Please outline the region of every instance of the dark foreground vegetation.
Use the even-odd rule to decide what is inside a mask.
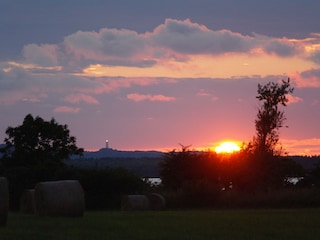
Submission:
[[[199,239],[211,239],[238,240],[242,239],[251,240],[257,239],[262,240],[279,239],[302,240],[320,239],[320,209],[296,209],[260,210],[217,210],[195,211],[128,212],[116,211],[92,211],[86,212],[84,217],[80,218],[43,217],[14,213],[10,213],[7,226],[0,229],[0,236],[1,240],[13,240],[17,239],[22,240],[51,240],[72,240],[87,239],[138,240],[156,240],[171,239],[180,240],[191,239],[195,240]]]

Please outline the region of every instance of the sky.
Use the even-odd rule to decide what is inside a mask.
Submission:
[[[249,142],[255,134],[254,122],[260,105],[256,98],[258,85],[290,79],[294,92],[288,98],[290,103],[282,109],[287,119],[285,127],[280,129],[280,141],[285,151],[292,155],[320,155],[320,14],[320,0],[163,0],[159,1],[139,0],[0,0],[0,144],[5,139],[7,126],[15,127],[21,125],[25,116],[30,113],[46,120],[53,118],[60,124],[67,124],[71,135],[76,137],[78,146],[91,151],[103,148],[107,139],[110,147],[119,150],[156,150],[169,151],[190,145],[193,149],[212,149],[220,142],[226,140]]]

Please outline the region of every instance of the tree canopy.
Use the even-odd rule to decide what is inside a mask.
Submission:
[[[7,136],[5,139],[5,147],[2,149],[3,155],[2,159],[5,166],[30,166],[45,162],[51,162],[60,163],[74,154],[82,154],[83,149],[76,146],[76,137],[70,136],[70,132],[67,125],[59,125],[53,117],[50,121],[46,121],[39,116],[34,117],[29,113],[24,119],[22,125],[15,127],[8,127],[6,131]]]
[[[182,147],[181,151],[176,151],[174,150],[165,154],[160,164],[160,173],[162,180],[163,184],[169,188],[174,189],[178,189],[191,182],[194,183],[201,181],[208,181],[212,184],[216,184],[218,181],[219,175],[218,167],[219,167],[217,155],[213,152],[204,152],[192,151],[187,148],[189,147]]]

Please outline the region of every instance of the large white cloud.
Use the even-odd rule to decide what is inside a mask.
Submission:
[[[117,29],[103,28],[98,31],[79,31],[65,37],[63,42],[52,44],[30,44],[25,46],[23,50],[24,64],[32,64],[34,67],[29,69],[35,73],[48,72],[78,72],[90,65],[99,64],[111,66],[120,66],[144,68],[150,68],[155,65],[163,63],[169,60],[179,62],[184,61],[188,61],[192,55],[210,55],[213,57],[225,54],[240,54],[249,56],[266,55],[270,55],[280,57],[287,57],[291,56],[302,57],[307,57],[315,62],[319,62],[319,55],[317,51],[303,54],[304,44],[313,44],[318,42],[319,35],[314,34],[311,42],[305,41],[294,41],[284,38],[273,38],[253,33],[252,35],[245,35],[227,30],[212,30],[203,25],[186,20],[166,19],[164,23],[159,25],[152,32],[140,33],[126,29]]]
[[[191,54],[220,54],[232,52],[247,52],[257,44],[253,37],[246,36],[226,30],[216,31],[211,30],[204,26],[196,23],[192,23],[190,20],[178,21],[180,20],[167,19],[164,24],[157,27],[152,34],[153,41],[159,46],[169,48],[180,53]]]

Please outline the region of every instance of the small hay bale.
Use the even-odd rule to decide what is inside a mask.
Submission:
[[[20,212],[26,214],[35,214],[35,208],[36,210],[35,203],[35,190],[33,189],[26,189],[28,190],[24,190],[21,196],[20,201]]]
[[[0,177],[0,226],[5,226],[7,222],[9,206],[9,198],[8,183],[6,178],[2,177]]]
[[[64,181],[59,181],[41,182],[36,185],[35,190],[35,194],[36,212],[41,216],[56,216],[75,217],[79,217],[83,216],[85,205],[84,191],[80,183],[76,180],[62,180]]]
[[[165,209],[166,205],[166,201],[164,197],[161,195],[156,193],[152,193],[152,194],[147,195],[148,199],[149,199],[150,207],[153,210],[161,210]]]
[[[145,195],[126,195],[122,197],[121,205],[121,209],[127,211],[135,211],[148,210],[150,209],[150,205],[149,200]]]

